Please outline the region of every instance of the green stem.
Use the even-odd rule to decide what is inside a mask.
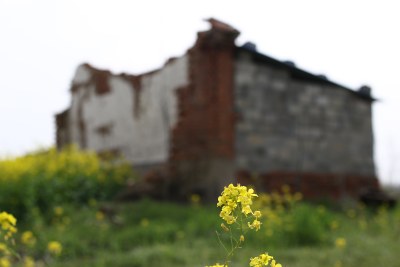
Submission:
[[[228,254],[229,253],[228,249],[227,249],[220,238],[220,236],[218,232],[219,231],[216,231],[217,237],[219,242],[225,250]]]

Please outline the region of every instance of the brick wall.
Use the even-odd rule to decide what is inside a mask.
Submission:
[[[177,123],[172,132],[170,165],[173,176],[177,178],[184,192],[194,191],[208,197],[212,197],[218,194],[223,185],[232,179],[233,175],[234,145],[234,131],[233,84],[234,41],[238,34],[236,30],[226,25],[222,25],[217,22],[210,21],[212,25],[211,30],[199,33],[196,44],[188,51],[189,61],[189,85],[178,90],[178,108],[179,112]]]

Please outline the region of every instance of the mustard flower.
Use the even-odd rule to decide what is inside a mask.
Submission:
[[[10,260],[9,262],[8,258],[3,257],[1,258],[0,259],[0,267],[10,267],[11,265]]]
[[[57,256],[61,254],[62,250],[62,246],[59,242],[55,241],[51,241],[50,243],[49,241],[47,248],[50,253]]]
[[[2,230],[5,232],[4,239],[6,240],[12,236],[12,234],[16,233],[17,232],[17,228],[15,227],[16,223],[16,218],[12,215],[6,212],[1,212],[0,215],[0,222],[1,228],[0,230]]]
[[[260,229],[261,223],[259,220],[255,219],[250,225],[250,222],[248,222],[248,225],[250,229],[255,229],[257,231]]]
[[[0,253],[2,253],[4,255],[8,255],[10,253],[8,248],[6,244],[2,243],[0,243]]]
[[[22,244],[29,245],[27,246],[32,246],[36,243],[36,239],[31,231],[26,231],[24,232],[23,232],[21,236],[21,240]]]
[[[335,243],[336,247],[340,248],[344,248],[346,245],[346,239],[344,238],[337,238],[335,241]]]
[[[218,199],[217,207],[221,207],[220,217],[228,224],[232,224],[235,223],[237,219],[236,212],[240,212],[247,216],[250,214],[254,214],[251,208],[253,202],[252,198],[259,195],[255,194],[253,189],[247,189],[247,187],[239,185],[235,186],[231,183],[228,187],[224,187],[224,189],[221,195]],[[260,215],[262,213],[257,212],[257,215]]]
[[[33,267],[35,266],[35,262],[34,259],[28,256],[27,255],[24,259],[23,264],[24,267]]]
[[[258,211],[255,211],[253,215],[257,218],[260,218],[261,216],[261,212],[257,210]]]
[[[235,228],[228,227],[223,223],[221,223],[221,228],[230,234],[231,238],[231,250],[227,255],[224,266],[218,263],[214,265],[205,267],[228,267],[226,263],[233,254],[236,249],[240,248],[240,246],[245,240],[244,234],[246,229],[243,229],[247,222],[248,228],[257,231],[260,229],[261,223],[260,219],[262,215],[259,210],[253,211],[251,207],[253,203],[253,197],[259,197],[255,193],[253,189],[249,189],[245,186],[229,184],[229,186],[225,187],[218,199],[217,207],[221,207],[220,216],[228,225],[235,223],[240,227],[236,228],[240,230],[240,235],[238,239],[234,238],[231,229],[237,229]],[[282,267],[282,265],[276,262],[273,257],[265,253],[250,259],[250,267]],[[263,198],[270,202],[271,200],[269,196]],[[225,247],[218,235],[219,242]],[[274,199],[279,204],[280,199]],[[238,216],[239,218],[237,223]]]
[[[250,264],[249,262],[250,267],[260,267],[267,266],[270,264],[271,267],[282,267],[282,265],[276,262],[272,256],[268,255],[268,253],[264,253],[256,257],[250,259]]]
[[[277,262],[273,259],[271,262],[271,267],[282,267],[282,265],[278,263],[275,263]]]
[[[248,264],[252,267],[259,267],[266,266],[268,265],[270,260],[274,258],[266,253],[264,253],[259,256],[252,258],[250,258],[250,263]]]

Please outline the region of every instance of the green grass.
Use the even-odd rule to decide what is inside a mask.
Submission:
[[[52,148],[16,158],[0,159],[0,212],[5,211],[17,217],[19,233],[15,235],[15,244],[0,239],[0,248],[6,244],[13,247],[23,259],[27,254],[36,260],[36,266],[108,266],[119,267],[126,266],[141,267],[204,266],[223,262],[226,253],[218,241],[216,230],[221,232],[219,210],[215,205],[206,205],[163,203],[147,200],[130,203],[108,203],[128,182],[136,178],[130,166],[117,159],[112,164],[99,158],[93,153],[80,151],[72,147],[60,152]],[[349,209],[328,208],[299,202],[299,194],[290,195],[289,188],[282,188],[282,194],[260,195],[252,210],[259,210],[263,213],[261,229],[257,232],[252,231],[248,233],[243,247],[236,252],[228,266],[248,266],[249,258],[268,251],[279,262],[289,267],[338,266],[400,266],[397,253],[400,249],[400,208],[393,210],[382,209],[371,211],[359,206],[353,206]],[[50,241],[59,241],[63,247],[62,255],[56,257],[48,252],[47,246]],[[36,243],[31,247],[21,243],[21,234],[28,229],[36,236]],[[17,256],[12,256],[3,249],[0,253],[0,266],[3,257],[23,265]],[[335,247],[336,238],[345,238],[347,245],[343,248]],[[229,243],[229,237],[222,234],[220,239]]]
[[[157,266],[161,267],[192,266],[204,266],[223,261],[225,254],[216,237],[215,230],[219,230],[220,220],[218,216],[219,210],[213,206],[184,205],[143,200],[135,203],[115,204],[107,204],[112,210],[110,216],[105,216],[103,220],[96,219],[96,213],[100,206],[85,206],[81,207],[65,206],[63,215],[59,216],[48,214],[48,220],[44,220],[40,223],[25,222],[20,228],[32,229],[39,240],[29,253],[39,258],[43,258],[48,240],[57,240],[63,244],[63,253],[58,259],[47,259],[48,266],[112,266],[119,267],[128,266],[132,267]],[[246,236],[244,247],[237,252],[229,266],[248,266],[249,258],[267,251],[285,266],[295,267],[334,266],[340,261],[343,266],[400,266],[397,255],[400,250],[400,209],[375,214],[365,210],[356,210],[355,215],[350,212],[336,212],[306,204],[301,204],[293,208],[290,214],[280,216],[290,216],[295,228],[288,232],[280,232],[275,228],[276,234],[268,237],[266,229],[262,229],[255,235]],[[335,247],[335,240],[339,237],[344,237],[348,244],[342,249]],[[339,226],[336,230],[326,229],[326,225],[335,220]],[[291,239],[293,243],[283,240],[279,242],[278,238]],[[306,238],[306,242],[299,242],[298,238]],[[315,214],[326,214],[316,218]],[[71,220],[67,225],[61,222]],[[308,238],[307,233],[316,236]],[[324,221],[329,219],[329,223]]]

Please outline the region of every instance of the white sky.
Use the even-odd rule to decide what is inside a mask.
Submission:
[[[230,24],[242,32],[236,43],[255,42],[259,51],[280,60],[292,60],[299,67],[316,74],[325,74],[329,79],[355,89],[366,83],[371,86],[375,97],[381,100],[374,105],[375,160],[380,180],[385,183],[400,183],[400,81],[399,77],[400,49],[400,2],[387,0],[374,1],[342,0],[289,1],[285,0],[236,1],[214,0],[189,1],[167,0],[138,1],[64,0],[0,0],[0,156],[18,155],[42,146],[54,145],[55,133],[54,114],[63,110],[70,104],[69,86],[76,67],[83,62],[88,62],[94,66],[118,72],[139,73],[161,66],[168,57],[181,55],[194,43],[197,31],[207,29],[205,18],[214,17]]]

